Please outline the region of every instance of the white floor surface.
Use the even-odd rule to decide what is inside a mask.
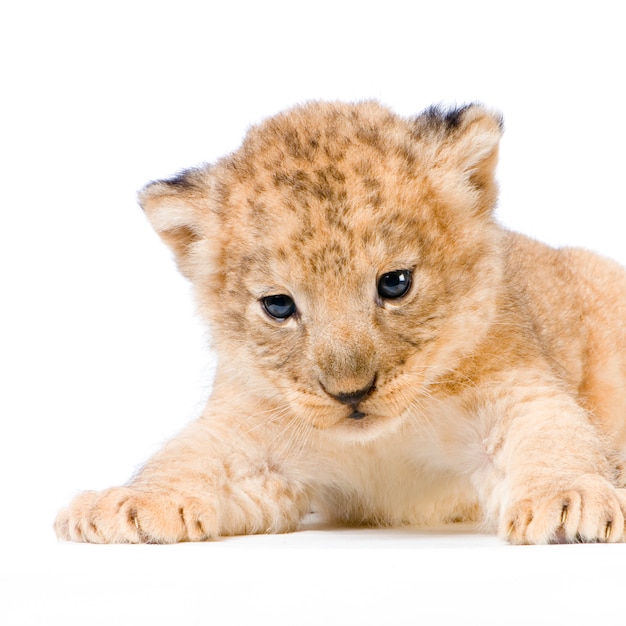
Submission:
[[[10,560],[2,563],[0,623],[13,626],[42,624],[88,625],[199,624],[345,625],[458,624],[503,625],[620,624],[626,621],[624,608],[626,545],[590,545],[513,547],[465,526],[427,530],[401,529],[336,529],[313,523],[300,532],[288,535],[236,537],[203,544],[95,546],[55,542],[15,550]]]

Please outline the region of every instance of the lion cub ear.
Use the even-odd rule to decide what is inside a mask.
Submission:
[[[445,189],[457,196],[465,194],[465,199],[470,201],[474,213],[481,214],[490,211],[494,206],[497,195],[497,184],[495,180],[495,169],[498,158],[499,143],[503,130],[503,122],[500,115],[477,104],[471,104],[456,109],[446,110],[433,106],[415,120],[415,125],[418,136],[428,137],[434,149],[434,169],[439,175]]]
[[[154,229],[173,251],[180,270],[188,278],[192,277],[194,263],[194,250],[211,229],[211,222],[215,219],[208,203],[211,185],[209,168],[187,170],[174,178],[149,183],[138,194],[139,202]]]

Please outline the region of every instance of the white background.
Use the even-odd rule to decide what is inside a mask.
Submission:
[[[199,413],[210,386],[211,359],[185,283],[136,204],[135,193],[145,183],[236,149],[247,126],[288,106],[311,99],[379,99],[404,115],[414,114],[433,103],[482,102],[504,112],[506,129],[498,175],[502,190],[498,214],[504,224],[555,245],[584,245],[626,263],[623,239],[625,140],[623,91],[626,55],[623,8],[618,0],[497,2],[477,1],[276,1],[57,2],[5,2],[0,9],[0,246],[1,263],[0,388],[0,622],[11,624],[225,624],[258,623],[390,624],[421,623],[564,624],[576,618],[619,620],[626,579],[626,546],[568,546],[518,549],[464,529],[442,532],[313,529],[290,536],[235,538],[215,543],[173,546],[88,546],[57,543],[51,530],[54,514],[77,490],[121,484],[161,443]]]

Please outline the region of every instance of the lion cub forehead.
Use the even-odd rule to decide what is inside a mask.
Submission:
[[[425,173],[416,165],[420,157],[419,150],[412,137],[411,125],[375,102],[361,104],[313,103],[279,115],[250,130],[240,150],[221,163],[221,199],[231,206],[223,214],[248,225],[257,233],[287,234],[301,244],[313,238],[335,236],[335,248],[341,246],[340,241],[358,234],[366,241],[373,242],[382,233],[402,227],[402,221],[414,221],[414,216],[402,211],[407,205],[418,206],[420,196],[429,191]]]
[[[326,200],[327,188],[335,184],[343,184],[354,174],[363,176],[374,162],[400,155],[410,160],[408,142],[411,125],[377,103],[368,102],[358,104],[334,103],[311,103],[280,114],[251,129],[239,151],[234,154],[230,166],[248,179],[252,177],[265,179],[276,186],[289,185],[296,191],[307,190]]]

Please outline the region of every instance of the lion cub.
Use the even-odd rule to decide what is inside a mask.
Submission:
[[[169,542],[205,540],[222,535],[292,531],[311,510],[347,524],[421,525],[463,520],[482,522],[512,543],[623,542],[626,498],[623,464],[626,447],[626,272],[614,263],[586,251],[553,249],[498,226],[492,213],[497,193],[494,172],[502,127],[500,117],[476,105],[445,111],[433,108],[412,119],[403,119],[373,101],[357,104],[313,103],[287,111],[250,130],[240,150],[213,165],[191,169],[174,178],[149,184],[139,197],[150,223],[173,251],[181,271],[193,284],[200,312],[210,326],[219,363],[213,393],[202,416],[156,454],[127,486],[80,494],[56,519],[56,533],[63,539],[93,542]]]

